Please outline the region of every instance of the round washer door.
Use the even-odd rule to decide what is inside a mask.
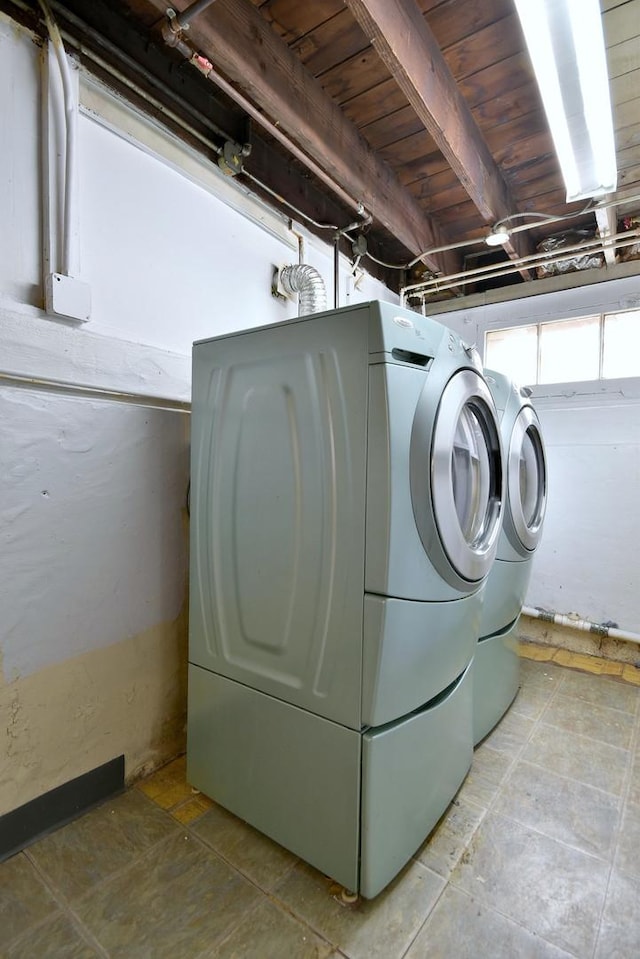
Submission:
[[[477,585],[488,575],[495,555],[500,531],[503,499],[503,471],[499,428],[494,404],[489,390],[481,375],[466,368],[454,374],[443,389],[433,425],[430,444],[425,444],[427,404],[418,403],[412,436],[411,465],[411,490],[414,514],[422,543],[432,563],[447,582],[461,590]]]
[[[547,499],[547,473],[545,452],[538,418],[532,407],[523,407],[516,418],[511,435],[507,463],[508,515],[510,522],[505,520],[506,531],[516,548],[520,546],[529,552],[536,549],[541,535]]]

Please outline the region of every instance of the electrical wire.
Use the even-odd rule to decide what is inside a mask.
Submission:
[[[245,177],[254,183],[262,190],[268,193],[281,203],[293,211],[301,218],[315,227],[319,229],[325,229],[339,232],[340,228],[335,224],[323,224],[313,219],[260,180],[244,168],[241,171],[241,175]]]
[[[60,32],[47,0],[38,0],[42,11],[53,51],[57,61],[63,90],[65,125],[65,141],[63,193],[62,251],[60,261],[60,272],[66,276],[71,276],[77,269],[73,232],[75,209],[77,147],[76,130],[76,114],[77,106],[74,88],[68,61]]]
[[[474,281],[478,279],[487,280],[517,273],[524,266],[539,266],[552,265],[568,259],[575,255],[604,253],[606,248],[623,248],[637,244],[640,239],[640,231],[629,231],[608,238],[604,242],[598,238],[568,247],[552,255],[546,252],[537,253],[502,265],[494,264],[482,267],[463,273],[431,279],[405,287],[400,291],[402,303],[408,297],[423,297],[431,292],[440,293]]]
[[[619,197],[614,201],[603,203],[590,203],[579,211],[572,213],[556,215],[530,212],[516,213],[506,217],[494,224],[494,229],[514,218],[531,217],[535,216],[543,223],[557,222],[577,218],[586,214],[617,207],[623,204],[640,201],[640,194],[631,196]],[[407,263],[399,264],[394,264],[379,260],[367,251],[364,255],[379,265],[391,269],[405,270],[410,269],[425,257],[438,253],[453,250],[462,249],[469,246],[486,244],[485,237],[480,237],[426,250]],[[509,233],[517,233],[534,229],[539,223],[533,223],[514,227]]]

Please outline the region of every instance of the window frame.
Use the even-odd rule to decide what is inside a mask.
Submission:
[[[640,368],[637,375],[628,377],[603,377],[606,316],[627,313],[637,313],[640,324],[640,307],[635,306],[625,309],[611,309],[577,315],[534,320],[530,319],[509,325],[484,329],[483,348],[485,366],[491,366],[487,361],[487,349],[490,335],[512,332],[522,327],[536,328],[536,382],[520,384],[531,388],[539,395],[544,395],[553,387],[557,393],[560,386],[567,387],[563,391],[566,395],[567,390],[577,393],[609,392],[612,388],[617,393],[616,384],[620,390],[624,384],[631,383],[640,379]],[[545,326],[591,319],[598,317],[598,340],[599,344],[598,367],[598,377],[586,380],[572,380],[540,382],[541,364],[541,328]]]

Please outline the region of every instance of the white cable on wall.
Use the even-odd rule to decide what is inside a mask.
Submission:
[[[59,259],[61,273],[66,276],[75,276],[78,271],[77,254],[73,228],[77,198],[77,127],[76,122],[78,105],[70,68],[60,32],[51,12],[47,0],[38,0],[43,12],[53,51],[59,68],[63,88],[65,127],[65,155],[63,185],[62,253]]]

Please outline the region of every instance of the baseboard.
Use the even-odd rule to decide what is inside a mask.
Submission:
[[[102,801],[124,791],[124,754],[36,798],[0,817],[0,863],[48,833],[71,821]]]

